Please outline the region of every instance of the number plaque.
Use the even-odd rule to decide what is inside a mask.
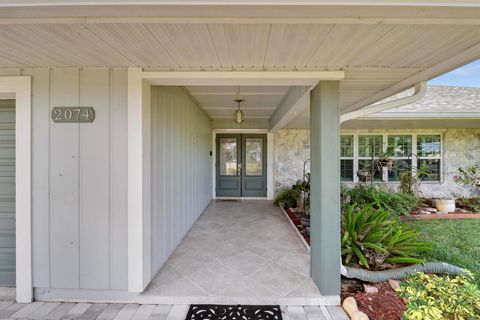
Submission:
[[[53,122],[60,123],[91,123],[95,118],[95,111],[93,107],[75,107],[57,106],[52,109],[51,114]]]

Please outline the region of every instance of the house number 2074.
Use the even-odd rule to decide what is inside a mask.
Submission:
[[[57,123],[88,123],[92,122],[95,118],[95,111],[93,107],[72,107],[61,106],[52,108],[51,116],[53,121]]]

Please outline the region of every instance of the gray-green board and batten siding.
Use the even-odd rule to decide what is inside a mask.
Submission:
[[[15,196],[15,100],[0,100],[0,286],[15,286]]]
[[[127,69],[91,68],[86,69],[72,68],[61,69],[36,68],[32,69],[0,69],[0,76],[32,76],[32,214],[33,286],[43,288],[126,290],[127,286],[127,88]],[[52,123],[50,113],[53,106],[69,106],[90,105],[95,107],[96,119],[92,124]]]
[[[211,122],[205,112],[179,87],[154,86],[151,90],[151,236],[151,278],[155,275],[212,199],[212,169],[210,153],[212,149]]]
[[[22,69],[0,69],[0,76],[32,76],[32,213],[33,287],[41,290],[35,294],[41,296],[48,292],[41,289],[76,290],[81,289],[126,291],[128,287],[128,245],[127,184],[128,70],[124,68],[26,68]],[[211,122],[207,115],[196,105],[180,87],[153,88],[152,129],[152,160],[157,169],[152,171],[156,176],[152,197],[153,234],[152,277],[178,244],[212,197],[211,140]],[[51,119],[51,110],[56,106],[91,106],[95,108],[95,120],[91,123],[54,123]],[[164,228],[167,221],[172,227]]]

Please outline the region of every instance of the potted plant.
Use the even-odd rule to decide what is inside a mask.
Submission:
[[[310,196],[309,198],[310,192],[310,173],[306,173],[303,181],[298,181],[294,188],[299,191],[300,195],[300,199],[299,203],[301,214],[301,222],[303,229],[303,233],[306,238],[308,235],[307,229],[310,227]]]
[[[436,209],[441,213],[447,214],[448,213],[453,212],[456,210],[456,206],[455,199],[453,198],[446,198],[442,199],[437,199],[434,201]]]
[[[377,165],[381,168],[385,168],[384,167],[388,168],[388,172],[391,172],[393,168],[393,162],[392,158],[394,157],[396,151],[397,152],[401,152],[401,150],[396,150],[394,147],[390,146],[391,147],[387,147],[385,151],[381,153],[380,157],[376,160]]]
[[[458,168],[458,173],[454,176],[454,180],[457,184],[475,189],[480,187],[480,162],[476,162],[475,164],[469,166],[463,167]],[[456,203],[455,198],[450,198],[446,199],[438,199],[434,202],[438,210],[445,213],[452,212],[456,210]]]

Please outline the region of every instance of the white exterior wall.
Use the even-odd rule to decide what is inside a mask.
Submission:
[[[480,129],[461,129],[407,129],[403,130],[395,129],[371,130],[358,130],[348,129],[348,131],[342,131],[342,134],[384,132],[393,133],[418,134],[435,132],[442,134],[443,138],[442,154],[442,161],[443,171],[442,182],[425,182],[421,184],[421,191],[423,196],[428,197],[446,197],[453,196],[457,197],[473,195],[480,190],[473,190],[459,186],[452,180],[459,167],[474,163],[480,159]],[[303,165],[303,161],[310,157],[310,141],[308,129],[283,129],[275,132],[274,161],[274,183],[275,191],[284,186],[290,186],[302,178]],[[388,187],[394,189],[399,185],[393,181],[392,183],[381,183]]]
[[[210,120],[203,110],[192,101],[182,88],[176,87],[151,87],[151,94],[151,144],[151,235],[151,278],[155,275],[212,199],[212,169],[210,152],[212,148],[211,138],[212,132]]]
[[[127,70],[102,68],[88,69],[0,69],[0,75],[32,75],[32,167],[33,283],[34,287],[51,288],[127,290],[127,171]],[[50,111],[55,106],[94,106],[96,114],[95,122],[86,124],[67,124],[53,123],[50,119]]]

